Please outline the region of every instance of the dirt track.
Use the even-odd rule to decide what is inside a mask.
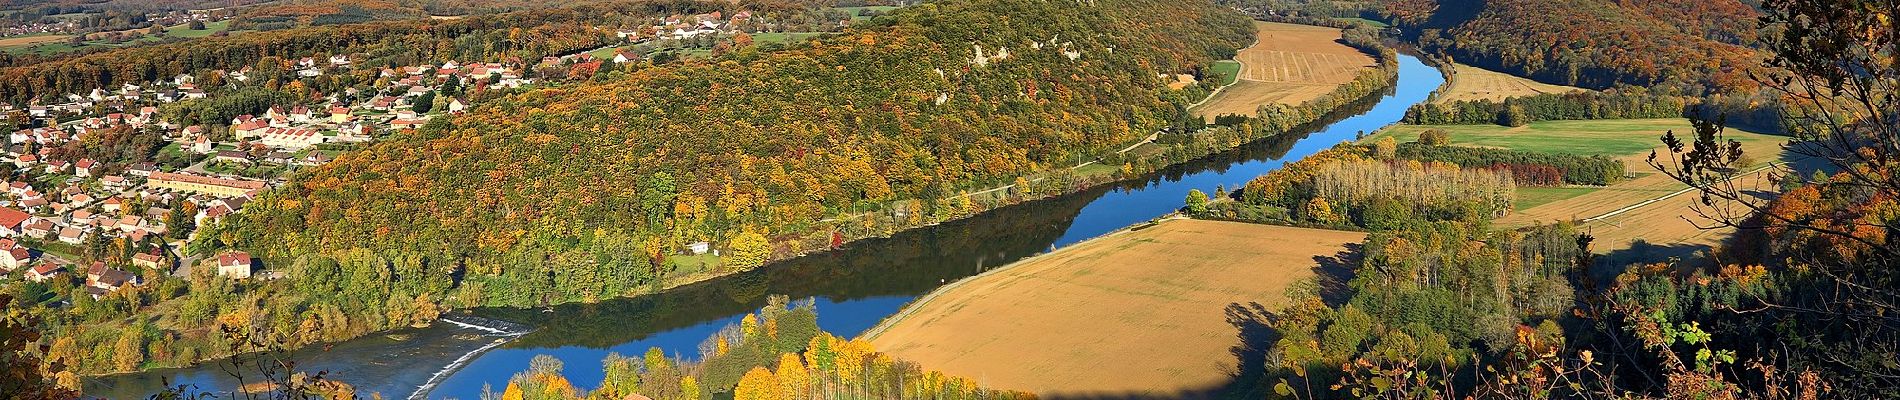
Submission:
[[[1243,64],[1236,83],[1193,110],[1197,115],[1206,116],[1229,114],[1253,115],[1261,104],[1296,104],[1310,100],[1331,91],[1336,86],[1350,81],[1361,69],[1376,67],[1376,60],[1360,51],[1339,42],[1341,31],[1334,28],[1280,23],[1256,22],[1258,43],[1240,51],[1234,58]]]

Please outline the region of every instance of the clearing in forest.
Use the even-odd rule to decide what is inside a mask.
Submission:
[[[1376,67],[1376,60],[1359,50],[1341,43],[1342,31],[1336,28],[1255,21],[1258,42],[1239,51],[1234,59],[1240,63],[1236,81],[1193,110],[1195,114],[1204,118],[1226,114],[1255,115],[1258,106],[1265,104],[1299,104],[1330,92],[1337,86],[1351,81],[1362,69]]]
[[[1548,84],[1508,74],[1462,64],[1452,64],[1452,72],[1448,85],[1433,99],[1439,103],[1486,99],[1494,101],[1501,101],[1509,97],[1528,96],[1551,93],[1564,93],[1587,90],[1581,88]]]
[[[1414,141],[1418,133],[1431,128],[1449,131],[1453,145],[1503,148],[1547,153],[1610,156],[1623,161],[1632,178],[1609,186],[1519,187],[1517,194],[1518,209],[1497,221],[1499,226],[1512,227],[1568,220],[1590,219],[1637,205],[1611,217],[1585,222],[1581,227],[1596,238],[1592,248],[1599,253],[1625,250],[1638,241],[1676,249],[1671,255],[1711,248],[1730,235],[1733,230],[1704,230],[1680,216],[1691,214],[1689,206],[1700,199],[1695,193],[1679,193],[1688,187],[1656,171],[1645,163],[1651,150],[1660,149],[1659,136],[1671,130],[1686,141],[1693,139],[1693,129],[1686,119],[1635,119],[1627,120],[1543,121],[1517,128],[1492,125],[1447,125],[1441,126],[1395,125],[1367,139],[1367,143],[1389,135],[1401,142]],[[1789,156],[1779,147],[1788,138],[1751,132],[1730,127],[1725,138],[1740,141],[1751,165],[1740,168],[1736,183],[1768,196],[1775,188],[1765,180],[1766,173],[1750,173],[1772,162],[1787,162]],[[1666,200],[1643,203],[1675,194]]]
[[[0,49],[6,49],[23,48],[43,43],[63,42],[69,39],[72,35],[48,34],[39,35],[17,36],[0,38]]]
[[[1175,395],[1215,389],[1228,381],[1237,364],[1234,349],[1243,347],[1242,328],[1258,333],[1257,310],[1278,310],[1285,302],[1287,288],[1325,268],[1340,268],[1349,244],[1363,242],[1363,233],[1215,221],[1177,219],[1088,241],[947,286],[913,304],[867,336],[879,350],[934,370],[975,379],[987,387],[1022,390],[1047,395]],[[1247,343],[1257,349],[1270,344]]]

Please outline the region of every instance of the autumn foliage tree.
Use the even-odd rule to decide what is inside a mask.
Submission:
[[[999,186],[1024,175],[1061,169],[1152,132],[1176,116],[1179,97],[1157,74],[1207,65],[1253,37],[1245,16],[1204,3],[1112,0],[1085,7],[1023,0],[959,0],[902,8],[883,18],[779,51],[739,49],[717,59],[665,64],[591,82],[497,98],[463,115],[438,119],[425,128],[351,152],[246,205],[246,210],[201,236],[209,246],[245,248],[267,258],[328,257],[361,251],[422,266],[424,270],[394,276],[457,277],[454,285],[427,285],[439,299],[451,288],[471,304],[524,306],[623,295],[663,285],[669,274],[697,271],[667,260],[697,240],[726,245],[727,267],[751,268],[777,257],[817,248],[837,230],[881,231],[901,219],[829,221],[918,199],[953,204],[948,194]],[[643,183],[662,174],[671,177],[671,191]],[[1154,22],[1130,30],[1128,20]],[[1060,184],[1047,178],[1027,186]]]

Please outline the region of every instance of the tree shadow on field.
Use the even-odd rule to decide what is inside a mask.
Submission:
[[[1271,386],[1264,381],[1270,352],[1281,335],[1273,328],[1280,318],[1272,308],[1258,302],[1229,303],[1224,310],[1225,319],[1235,329],[1237,341],[1229,350],[1233,363],[1226,366],[1228,377],[1224,382],[1173,391],[1077,393],[1043,394],[1041,398],[1061,400],[1084,399],[1120,400],[1201,399],[1260,399],[1269,395]],[[1353,269],[1363,257],[1363,244],[1355,243],[1332,255],[1313,256],[1315,264],[1311,267],[1318,281],[1319,297],[1328,305],[1336,307],[1342,305],[1350,293],[1349,283],[1353,277]]]
[[[1280,336],[1272,327],[1279,317],[1266,306],[1257,302],[1231,303],[1225,307],[1225,318],[1237,330],[1238,342],[1230,348],[1230,354],[1235,360],[1225,382],[1170,392],[1122,392],[1049,394],[1040,397],[1047,399],[1068,400],[1150,400],[1173,399],[1257,399],[1266,396],[1266,386],[1261,382],[1265,372],[1268,353]]]
[[[1346,245],[1344,250],[1330,256],[1317,256],[1313,258],[1316,263],[1312,269],[1315,274],[1319,289],[1319,296],[1325,304],[1334,307],[1342,306],[1349,297],[1351,291],[1349,283],[1354,277],[1354,268],[1359,262],[1363,256],[1363,243],[1352,243]]]
[[[1655,244],[1639,238],[1630,242],[1627,246],[1598,256],[1590,272],[1591,277],[1603,282],[1607,282],[1627,270],[1632,265],[1668,262],[1672,260],[1696,260],[1714,250],[1711,246],[1703,244]]]

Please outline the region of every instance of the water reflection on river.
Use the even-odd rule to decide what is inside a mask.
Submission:
[[[1160,171],[1146,178],[993,211],[971,218],[898,234],[893,237],[855,242],[840,250],[793,259],[749,272],[684,287],[662,294],[546,309],[488,309],[474,311],[477,315],[536,326],[535,330],[499,347],[471,356],[462,367],[449,369],[426,398],[477,399],[487,384],[498,390],[536,354],[550,354],[564,361],[569,381],[588,388],[601,380],[600,362],[611,351],[633,356],[656,346],[671,354],[693,356],[703,338],[763,305],[770,293],[816,299],[822,328],[839,335],[854,336],[899,310],[906,302],[941,285],[1028,256],[1097,236],[1176,210],[1190,188],[1211,192],[1218,186],[1234,188],[1281,165],[1398,121],[1407,107],[1425,100],[1444,80],[1438,72],[1413,57],[1401,55],[1397,89],[1338,111],[1329,125],[1302,130],[1311,134],[1272,137],[1234,150]],[[305,368],[331,371],[331,376],[392,398],[408,397],[437,373],[491,338],[460,327],[440,326],[402,333],[411,339],[398,342],[379,335],[344,344],[304,361]],[[214,368],[159,371],[89,380],[88,393],[118,398],[135,397],[156,389],[157,376],[172,376],[206,387],[219,387]]]

